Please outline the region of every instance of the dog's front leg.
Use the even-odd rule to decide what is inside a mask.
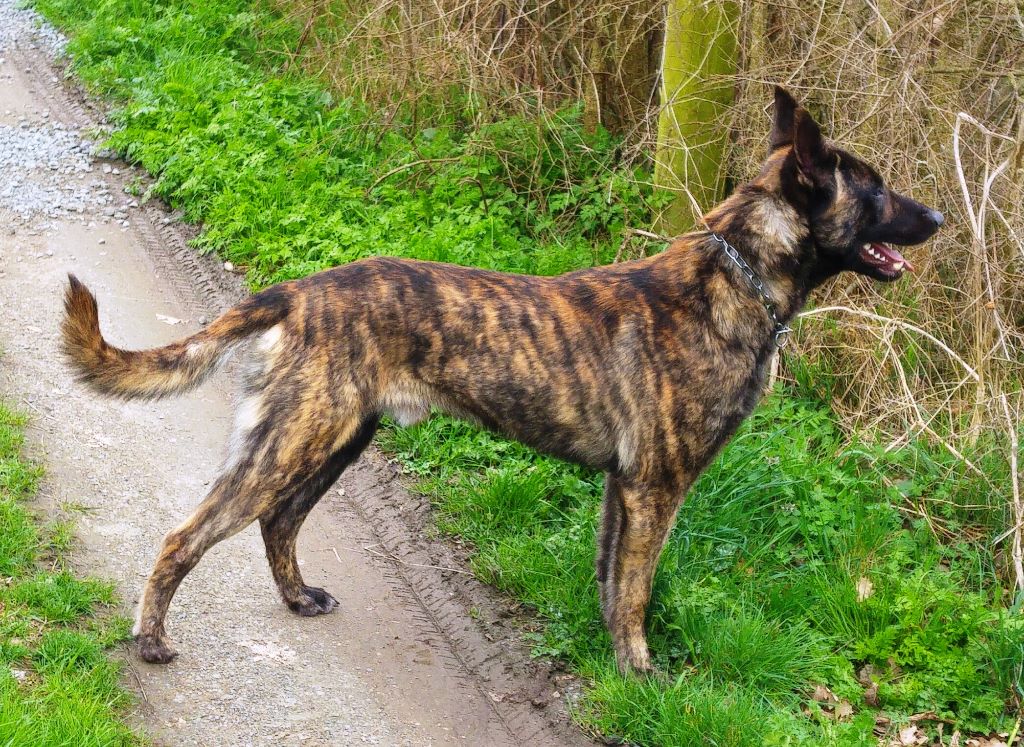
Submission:
[[[613,491],[618,495],[621,514],[616,523],[617,537],[607,545],[602,541],[602,553],[610,562],[610,575],[602,590],[606,621],[611,632],[620,671],[651,672],[652,668],[644,627],[644,619],[650,596],[653,577],[659,556],[671,530],[679,506],[685,494],[685,487],[664,487],[616,479]],[[606,523],[605,531],[613,530]]]

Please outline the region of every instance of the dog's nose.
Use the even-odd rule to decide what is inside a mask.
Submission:
[[[926,211],[928,218],[934,223],[936,227],[941,227],[944,222],[944,215],[940,212],[936,210],[930,209]]]

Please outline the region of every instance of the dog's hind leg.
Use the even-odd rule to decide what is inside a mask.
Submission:
[[[243,454],[236,455],[215,482],[209,494],[190,518],[167,535],[143,593],[135,630],[141,657],[150,662],[167,662],[176,655],[166,641],[164,626],[166,611],[179,584],[210,547],[243,529],[259,517],[268,515],[298,493],[311,475],[318,475],[334,454],[351,441],[360,428],[361,419],[334,422],[327,415],[317,420],[310,419],[306,410],[294,408],[295,398],[281,397],[288,405],[261,418],[245,433]]]
[[[613,639],[618,664],[621,671],[648,672],[652,670],[644,627],[644,619],[650,596],[653,577],[659,556],[671,530],[678,507],[686,491],[622,483],[620,488],[622,507],[622,515],[619,535],[613,548],[610,575],[604,597],[608,604],[605,614]]]
[[[337,607],[337,601],[324,589],[306,586],[300,572],[296,555],[296,542],[299,531],[307,515],[341,474],[361,453],[370,443],[379,423],[379,415],[365,419],[350,441],[335,452],[319,470],[309,475],[290,496],[278,503],[267,513],[259,517],[268,559],[275,580],[285,604],[296,613],[306,616],[328,613]]]
[[[171,600],[180,583],[211,546],[239,531],[256,519],[259,514],[260,494],[243,469],[237,468],[221,475],[197,510],[183,523],[166,535],[152,571],[147,581],[139,607],[134,633],[139,646],[139,654],[143,660],[154,663],[166,663],[177,655],[168,644],[164,628],[164,619]]]

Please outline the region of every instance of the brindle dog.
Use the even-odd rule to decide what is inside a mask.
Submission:
[[[759,174],[706,216],[708,230],[682,236],[658,256],[551,277],[534,277],[392,258],[366,259],[270,288],[247,299],[191,337],[161,348],[133,352],[111,347],[101,336],[95,298],[71,276],[63,325],[64,347],[79,377],[101,393],[124,398],[159,398],[195,387],[233,350],[254,337],[228,458],[210,493],[190,518],[167,535],[141,600],[135,632],[143,660],[167,663],[174,655],[164,632],[165,613],[179,583],[211,546],[259,519],[273,575],[286,604],[301,616],[331,612],[338,604],[325,590],[304,585],[296,559],[296,536],[310,509],[370,442],[384,412],[406,426],[427,417],[433,407],[465,417],[539,449],[607,472],[596,572],[604,614],[622,670],[651,670],[644,621],[655,565],[688,487],[751,411],[761,395],[778,328],[798,312],[813,288],[846,269],[887,283],[912,267],[892,245],[915,245],[933,236],[943,215],[891,190],[871,166],[822,138],[818,125],[785,91],[777,88],[769,154]],[[764,297],[729,251],[745,260]]]

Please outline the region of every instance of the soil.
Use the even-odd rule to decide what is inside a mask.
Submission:
[[[310,517],[300,535],[299,554],[307,583],[327,588],[341,604],[333,614],[308,619],[294,615],[278,600],[256,526],[216,546],[186,579],[171,605],[167,628],[180,657],[167,666],[144,664],[126,650],[127,685],[139,695],[132,717],[158,745],[312,745],[385,744],[560,745],[591,744],[569,721],[566,704],[577,688],[572,678],[530,657],[522,638],[522,617],[514,605],[471,577],[460,549],[435,537],[428,502],[404,490],[397,467],[372,448],[332,489]],[[103,199],[77,201],[72,209],[25,215],[0,206],[0,297],[2,301],[0,392],[30,413],[33,449],[48,469],[41,500],[47,511],[72,514],[80,530],[75,567],[116,582],[126,615],[131,615],[163,535],[186,517],[203,496],[222,459],[236,383],[230,367],[193,394],[152,404],[104,400],[73,381],[58,352],[58,326],[65,275],[73,271],[98,295],[103,333],[124,347],[152,347],[191,333],[245,294],[240,278],[186,246],[191,229],[158,204],[138,205],[124,189],[147,178],[122,162],[92,158],[86,171],[65,176]],[[80,92],[60,83],[45,46],[15,44],[0,65],[0,126],[84,130],[102,125],[102,115]]]

